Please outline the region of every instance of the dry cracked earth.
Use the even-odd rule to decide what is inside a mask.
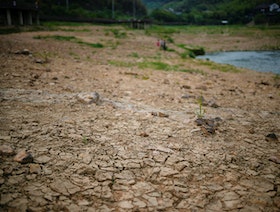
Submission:
[[[126,39],[116,38],[106,30],[111,27],[91,26],[85,30],[81,27],[64,28],[56,31],[28,32],[17,34],[1,35],[0,40],[0,193],[0,211],[89,211],[210,211],[275,212],[280,211],[280,114],[279,110],[280,100],[279,80],[271,73],[260,73],[243,69],[239,72],[223,72],[211,69],[195,59],[182,59],[172,51],[162,52],[155,45],[156,37],[146,35],[141,31],[127,31]],[[149,60],[160,60],[168,65],[181,64],[189,70],[201,70],[186,72],[162,71],[134,66],[116,65],[124,62],[139,63]],[[74,36],[86,42],[105,44],[103,48],[96,49],[89,46],[67,41],[59,41],[51,39],[33,39],[37,35],[44,36],[49,35]],[[202,36],[198,42],[206,44],[213,43],[216,38]],[[198,119],[200,105],[196,99],[203,97],[202,108],[203,119]],[[188,37],[185,42],[191,42],[192,37]],[[227,42],[232,37],[225,37]]]

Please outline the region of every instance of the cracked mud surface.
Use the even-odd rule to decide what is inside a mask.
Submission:
[[[104,31],[108,27],[92,26],[88,30],[39,32],[28,32],[19,34],[1,35],[0,40],[1,79],[0,88],[0,144],[1,148],[0,169],[0,211],[257,211],[280,211],[280,205],[280,114],[279,110],[280,100],[279,81],[275,80],[273,74],[243,70],[238,73],[226,73],[201,65],[199,61],[194,59],[183,60],[173,52],[163,52],[158,50],[155,45],[156,38],[139,31],[128,31],[126,39],[116,39],[112,35],[104,36]],[[110,61],[119,61],[137,63],[156,57],[168,64],[184,64],[185,68],[204,72],[178,72],[141,69],[136,66],[117,66]],[[205,111],[205,118],[220,120],[213,134],[208,133],[194,122],[197,118],[195,112],[199,107],[197,100],[202,95],[207,103],[202,106]],[[105,48],[97,49],[65,41],[45,40],[33,39],[38,35],[58,35],[77,36],[87,42],[104,43]],[[33,162],[22,164],[13,160],[14,155],[6,152],[3,145],[11,147],[16,155],[20,150],[27,150],[33,157]],[[78,98],[91,96],[94,91],[100,95],[100,102],[88,104]],[[204,45],[216,38],[202,36],[193,40]],[[222,38],[220,46],[228,50],[227,41],[232,38],[226,36],[224,44]],[[14,54],[19,50],[28,49],[30,55]],[[265,136],[273,132],[277,137],[271,140]],[[212,43],[209,48],[214,50],[219,48]],[[212,107],[209,102],[214,102],[219,107]],[[116,48],[109,46],[113,43],[118,44]],[[258,44],[249,44],[248,49]],[[177,40],[184,40],[179,34]],[[47,59],[44,63],[37,62]],[[187,37],[187,43],[192,37]]]

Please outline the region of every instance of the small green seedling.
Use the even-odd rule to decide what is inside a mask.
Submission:
[[[88,144],[88,140],[86,136],[83,136],[83,142],[84,144]]]
[[[205,114],[205,111],[202,107],[203,101],[203,97],[201,96],[199,97],[197,102],[198,102],[199,107],[195,112],[195,113],[199,119],[203,118]]]

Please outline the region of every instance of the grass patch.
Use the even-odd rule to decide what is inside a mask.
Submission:
[[[273,77],[274,80],[276,81],[280,81],[280,74],[275,74]]]
[[[29,32],[41,31],[45,30],[44,27],[40,26],[24,26],[20,27],[20,26],[9,27],[3,26],[5,27],[0,27],[0,34],[10,34],[14,33]]]
[[[158,26],[154,25],[145,30],[145,34],[149,35],[153,34],[162,35],[171,35],[175,33],[180,33],[181,31],[180,27],[166,26]]]
[[[109,61],[108,63],[111,65],[119,67],[134,67],[135,65],[135,63],[120,61]]]
[[[151,69],[165,71],[186,72],[184,73],[197,73],[204,74],[204,72],[200,70],[190,69],[185,69],[178,65],[169,65],[169,64],[157,61],[147,61],[145,62],[141,62],[137,64],[138,68],[143,69]]]
[[[114,36],[116,38],[122,39],[127,37],[127,36],[126,32],[119,30],[121,29],[116,29],[115,28],[111,29],[105,29],[105,34],[107,37],[110,33],[108,32],[111,32]]]
[[[205,51],[203,47],[193,46],[186,46],[186,44],[176,44],[176,46],[185,50],[185,54],[192,58],[195,58],[195,56],[204,55],[205,53]]]
[[[35,39],[52,39],[60,41],[64,41],[73,42],[78,44],[85,45],[95,48],[102,48],[104,47],[103,44],[97,43],[93,43],[85,42],[79,39],[74,36],[67,36],[55,35],[51,35],[43,36],[40,35],[32,37]]]
[[[132,52],[134,53],[132,53],[128,55],[135,58],[139,58],[139,56],[137,52]]]
[[[172,71],[190,73],[196,73],[203,74],[204,76],[204,72],[200,70],[194,69],[185,69],[183,68],[178,65],[170,65],[166,63],[158,61],[147,61],[136,63],[120,61],[109,61],[109,64],[120,67],[133,67],[137,66],[140,69],[150,69],[162,71]]]
[[[8,34],[17,33],[21,32],[21,29],[18,27],[4,27],[0,29],[0,34]]]
[[[138,63],[138,67],[141,69],[153,69],[157,70],[170,71],[177,70],[178,68],[178,66],[174,66],[161,62],[149,62],[145,61],[147,62],[142,62]]]
[[[89,26],[93,25],[88,23],[74,22],[68,22],[58,21],[55,21],[51,22],[43,22],[41,23],[43,27],[44,26],[48,27],[52,28],[50,27],[66,26],[75,26],[73,27],[82,26]]]
[[[207,60],[199,60],[199,63],[203,65],[207,66],[213,70],[217,70],[223,72],[225,72],[240,73],[241,71],[242,70],[232,65],[225,64],[221,64],[217,63]]]

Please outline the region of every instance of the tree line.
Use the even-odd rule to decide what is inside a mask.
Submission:
[[[259,6],[265,7],[269,4],[276,3],[280,6],[280,0],[143,0],[148,7],[151,12],[150,16],[157,20],[161,22],[183,22],[189,24],[219,24],[222,20],[226,20],[229,24],[244,24],[253,21],[260,23],[270,22],[271,23],[280,23],[280,12],[264,13],[259,13],[261,12],[255,9]]]
[[[113,18],[124,19],[140,17],[144,17],[147,16],[147,11],[145,6],[141,0],[82,0],[84,1],[78,0],[40,0],[40,11],[43,16],[64,16],[74,18],[98,18],[111,19]]]
[[[264,5],[274,3],[280,4],[280,0],[81,0],[16,0],[17,5],[38,5],[41,17],[63,18],[80,19],[114,19],[119,20],[142,19],[149,19],[159,23],[177,23],[206,25],[213,24],[220,24],[223,20],[230,24],[244,24],[253,20],[257,23],[280,23],[280,12],[274,13],[260,13],[260,11],[256,11],[257,5]],[[0,0],[0,3],[12,2],[15,0]]]

